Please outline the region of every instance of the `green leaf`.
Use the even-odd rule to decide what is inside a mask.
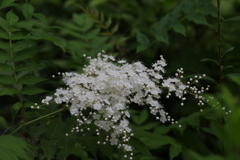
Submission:
[[[29,62],[31,63],[27,63],[20,65],[17,66],[17,71],[26,71],[31,72],[29,71],[34,71],[42,69],[45,65],[44,64],[40,64],[32,62],[33,63]]]
[[[12,119],[15,119],[17,115],[17,114],[21,108],[22,106],[23,105],[19,102],[16,102],[11,108],[11,113]]]
[[[1,127],[7,128],[7,123],[4,117],[0,116],[0,126],[3,126]]]
[[[27,20],[31,18],[34,11],[34,9],[32,5],[28,3],[24,3],[21,8],[22,10],[23,16],[26,18],[24,19],[28,19]]]
[[[173,28],[174,31],[183,35],[186,36],[185,32],[185,28],[183,24],[182,23],[178,23],[174,25]]]
[[[20,78],[19,78],[18,82],[21,84],[36,84],[40,82],[46,81],[48,79],[43,78],[30,75],[26,75],[24,76]]]
[[[10,54],[5,51],[0,49],[0,59],[3,61],[7,61],[5,60],[10,61],[11,59],[11,58]]]
[[[235,47],[231,47],[228,49],[221,55],[222,57],[229,52],[233,50],[234,50]]]
[[[39,47],[33,46],[31,47],[18,52],[14,57],[15,61],[19,61],[31,58],[32,57],[38,53],[39,51],[40,53],[41,48]]]
[[[20,40],[22,41],[18,41],[12,44],[13,50],[14,52],[18,52],[24,49],[28,49],[33,47],[33,46],[37,44],[37,42],[32,40]]]
[[[106,145],[101,145],[98,149],[106,156],[111,160],[112,160],[113,154],[113,146],[110,144],[104,144]]]
[[[19,19],[17,15],[11,10],[6,14],[6,18],[10,26],[14,25],[17,21],[18,23],[18,19]]]
[[[48,140],[49,139],[41,139],[40,146],[41,147],[43,151],[45,156],[46,156],[48,160],[52,159],[52,158],[56,152],[58,148],[56,143],[55,142],[51,143],[49,142],[53,142]]]
[[[112,22],[112,18],[111,20],[110,16],[106,22],[105,26],[108,28],[109,28]]]
[[[18,93],[18,91],[16,89],[12,88],[6,88],[2,90],[0,90],[0,96],[5,95],[12,95],[16,93]]]
[[[240,85],[240,74],[238,73],[232,73],[230,74],[226,74],[225,77],[227,77],[231,79],[231,80],[235,82],[239,85]]]
[[[132,119],[135,124],[140,125],[144,123],[147,119],[149,116],[149,114],[146,108],[145,107],[142,111],[138,112],[139,114],[140,115],[136,115],[132,116]]]
[[[8,72],[14,70],[11,68],[13,67],[7,64],[0,63],[0,72]]]
[[[157,40],[164,43],[168,44],[168,33],[166,32],[158,35],[156,35]]]
[[[7,39],[8,40],[9,39],[9,35],[6,33],[8,32],[6,32],[2,29],[0,27],[0,38]]]
[[[26,39],[24,38],[28,35],[26,34],[30,34],[26,31],[21,30],[23,31],[18,31],[13,33],[11,37],[12,40],[21,40]]]
[[[76,141],[75,139],[69,136],[62,136],[59,141],[58,143],[58,147],[61,149],[58,151],[58,156],[59,158],[57,159],[61,160],[65,160],[68,157],[75,145]]]
[[[201,79],[203,79],[213,82],[216,84],[218,84],[214,79],[208,76],[206,76]]]
[[[118,29],[119,25],[117,23],[111,30],[111,34],[114,34]]]
[[[13,2],[17,1],[15,0],[3,0],[0,6],[0,9],[8,7],[13,5],[14,3]]]
[[[226,66],[223,66],[222,70],[225,70],[230,68],[234,68],[234,66],[230,65]]]
[[[89,30],[93,25],[94,23],[92,19],[86,14],[80,14],[82,15],[77,14],[73,14],[73,17],[72,18],[74,22],[80,26],[80,27],[77,28],[77,29],[73,26],[71,26],[71,24],[66,25],[69,27],[71,27],[71,29],[80,30],[81,32],[85,32]],[[73,27],[75,28],[72,28]]]
[[[16,82],[13,76],[5,75],[0,75],[0,83],[7,84],[15,84]]]
[[[37,94],[46,92],[47,91],[33,86],[29,86],[24,88],[21,90],[22,95],[23,94],[28,95],[36,95]]]
[[[29,21],[20,21],[22,22],[17,22],[15,26],[19,28],[23,28],[27,30],[32,30],[33,25],[37,22]]]
[[[0,49],[2,49],[9,50],[10,48],[9,43],[8,43],[5,41],[0,40]]]
[[[30,151],[27,145],[28,145],[25,141],[20,138],[17,138],[13,136],[7,135],[2,135],[4,136],[0,136],[0,155],[1,155],[0,159],[2,159],[4,157],[10,157],[9,160],[17,160],[21,158],[22,159],[27,160],[31,160],[31,159],[28,155],[26,151]],[[8,155],[4,154],[7,153]]]
[[[41,22],[46,23],[47,23],[47,20],[44,14],[39,13],[35,13],[32,15],[41,21]]]
[[[134,134],[136,138],[146,138],[150,141],[152,141],[152,140],[157,143],[158,143],[159,146],[162,146],[163,145],[175,143],[175,140],[168,136],[165,136],[154,133],[147,132],[143,130],[139,127],[133,125],[131,126]]]
[[[14,152],[10,150],[5,148],[6,147],[1,146],[1,143],[0,145],[0,153],[1,155],[0,160],[19,160],[17,156]]]
[[[226,20],[227,21],[239,21],[240,20],[240,16],[235,16],[233,17]]]
[[[97,141],[96,137],[90,136],[81,136],[83,137],[79,138],[79,140],[83,145],[86,149],[88,151],[96,158],[97,147],[96,143],[97,145]]]
[[[137,46],[137,48],[136,53],[138,53],[147,49],[149,46],[146,46],[141,45]]]
[[[190,21],[192,21],[197,24],[201,24],[210,26],[210,24],[209,24],[204,16],[200,14],[194,13],[196,14],[191,14],[187,16],[187,19]]]
[[[7,21],[1,17],[0,18],[0,27],[4,29],[4,30],[8,32],[9,30],[9,25]]]
[[[172,144],[170,147],[170,153],[169,151],[170,156],[170,160],[174,159],[174,158],[180,154],[182,150],[182,146],[181,145],[176,143],[177,144]]]
[[[201,59],[201,63],[202,62],[210,61],[213,62],[218,65],[218,62],[217,61],[213,59],[205,58],[206,59]]]
[[[138,43],[142,45],[148,45],[150,42],[147,36],[141,33],[142,32],[137,32],[136,38]]]
[[[132,136],[129,142],[130,145],[136,150],[142,153],[142,154],[147,156],[152,157],[152,155],[146,145],[138,139],[133,137]],[[153,158],[149,158],[151,159]]]
[[[43,151],[45,156],[46,156],[48,160],[52,159],[57,150],[58,150],[59,142],[64,134],[62,128],[63,130],[63,123],[60,117],[57,118],[51,121],[51,123],[47,126],[47,130],[45,132],[44,137],[47,137],[42,139],[41,138],[40,147]]]

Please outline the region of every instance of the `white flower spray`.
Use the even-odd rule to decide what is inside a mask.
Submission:
[[[204,91],[208,90],[209,87],[198,90],[196,86],[192,86],[194,80],[190,79],[185,86],[181,81],[183,69],[179,69],[173,78],[164,78],[165,69],[163,68],[167,65],[164,58],[161,55],[159,60],[153,64],[151,69],[144,66],[141,62],[137,62],[130,64],[123,60],[118,61],[117,62],[113,56],[106,55],[99,53],[97,58],[86,57],[89,59],[89,65],[85,66],[82,74],[71,72],[62,73],[63,80],[68,88],[58,88],[53,96],[48,96],[42,100],[43,104],[48,105],[52,99],[58,104],[65,104],[70,107],[70,111],[71,115],[76,116],[78,125],[72,129],[72,132],[76,132],[83,131],[82,126],[88,124],[93,124],[97,126],[96,135],[100,135],[100,130],[104,130],[110,134],[106,138],[106,142],[102,142],[98,141],[98,143],[106,144],[108,141],[111,145],[115,145],[127,152],[130,152],[127,157],[132,160],[132,153],[133,147],[127,143],[134,134],[131,128],[128,120],[131,116],[128,110],[130,103],[135,103],[139,105],[148,105],[151,113],[160,121],[163,123],[169,121],[175,123],[164,109],[162,105],[159,101],[162,90],[164,88],[168,89],[167,99],[173,91],[176,96],[182,100],[181,106],[185,104],[182,102],[186,100],[185,95],[189,92],[194,95],[199,101],[198,105],[203,105],[203,97],[201,96]],[[200,77],[195,77],[195,82],[202,78]],[[88,115],[84,115],[85,111],[89,111]]]

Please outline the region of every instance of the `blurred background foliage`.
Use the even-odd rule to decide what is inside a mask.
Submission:
[[[136,150],[134,159],[181,160],[204,159],[214,160],[227,159],[231,160],[240,159],[240,139],[239,132],[240,112],[239,108],[240,60],[240,47],[239,42],[240,28],[240,2],[236,0],[221,0],[221,37],[222,63],[223,67],[221,81],[218,66],[214,61],[218,62],[217,7],[217,0],[133,0],[129,1],[109,0],[20,0],[16,1],[10,0],[13,4],[0,9],[0,16],[4,19],[11,9],[21,22],[34,22],[32,26],[28,23],[23,23],[20,32],[27,37],[13,39],[14,43],[27,39],[27,43],[35,46],[32,57],[25,54],[26,58],[14,58],[19,66],[23,65],[36,66],[36,69],[21,70],[16,72],[20,78],[25,74],[42,78],[31,83],[15,84],[23,87],[30,85],[43,89],[38,92],[22,91],[24,104],[26,108],[26,116],[27,122],[56,110],[58,106],[43,107],[39,110],[32,110],[28,108],[35,102],[39,102],[44,96],[49,94],[62,85],[61,79],[50,79],[53,74],[66,71],[75,71],[80,72],[83,66],[88,61],[81,55],[85,54],[94,57],[103,50],[119,58],[123,58],[130,62],[139,60],[149,67],[162,54],[168,63],[167,70],[167,76],[173,75],[178,68],[184,68],[186,79],[196,74],[206,74],[208,77],[200,82],[201,86],[212,85],[207,97],[215,96],[212,105],[207,105],[200,109],[192,97],[187,97],[188,102],[182,107],[179,100],[173,98],[167,99],[163,96],[160,100],[172,117],[179,120],[180,128],[176,125],[162,124],[157,123],[146,109],[133,105],[131,112],[133,116],[131,120],[135,136],[131,142]],[[23,138],[34,147],[30,147],[33,153],[29,152],[25,145],[21,146],[30,156],[39,159],[50,159],[54,157],[58,159],[120,159],[120,152],[110,146],[104,147],[95,145],[95,138],[92,132],[85,139],[75,136],[67,138],[63,135],[74,126],[74,119],[70,118],[67,110],[57,116],[49,117],[19,130],[15,135]],[[0,130],[2,134],[8,134],[17,128],[21,119],[19,100],[17,92],[7,94],[3,91],[12,87],[6,81],[0,78],[1,97]],[[4,64],[8,61],[3,54],[7,48],[3,45],[8,43],[3,25],[1,25],[0,39],[1,57],[0,62]],[[14,156],[22,159],[26,158],[25,152],[21,150]],[[16,55],[24,56],[24,52],[16,50]],[[5,70],[1,68],[1,76],[5,75]],[[212,106],[220,101],[220,105]],[[0,2],[2,6],[4,1]]]

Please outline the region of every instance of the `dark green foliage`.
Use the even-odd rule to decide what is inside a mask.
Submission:
[[[108,133],[102,132],[99,137],[95,135],[96,126],[87,126],[82,127],[83,132],[75,133],[70,132],[76,125],[76,117],[71,116],[69,112],[62,110],[58,111],[59,107],[66,107],[51,104],[47,106],[41,105],[41,99],[50,94],[57,88],[61,87],[62,83],[58,78],[58,72],[73,71],[82,72],[81,68],[89,62],[82,55],[95,57],[97,53],[106,50],[108,54],[114,55],[118,58],[123,58],[130,62],[140,60],[147,65],[152,64],[160,55],[164,56],[168,63],[167,70],[170,77],[177,69],[183,67],[186,75],[207,73],[200,86],[211,85],[211,90],[205,96],[209,101],[203,108],[199,108],[196,101],[188,97],[185,106],[180,106],[180,101],[175,99],[165,100],[164,95],[159,99],[174,120],[178,120],[178,124],[162,124],[153,118],[146,106],[142,108],[133,104],[130,108],[131,117],[130,121],[134,135],[129,143],[133,146],[134,159],[144,160],[148,159],[175,160],[235,160],[240,159],[239,96],[240,79],[239,72],[240,62],[239,27],[240,23],[239,2],[235,0],[230,1],[222,0],[220,9],[221,33],[221,52],[218,54],[218,33],[216,32],[218,24],[217,9],[217,0],[181,0],[177,1],[141,0],[122,1],[110,0],[68,0],[64,1],[56,0],[1,0],[0,5],[0,131],[0,160],[37,159],[51,159],[70,160],[81,159],[85,160],[104,159],[123,159],[123,150],[109,144],[97,144],[97,141],[105,141],[104,136]],[[57,78],[51,79],[53,73]],[[92,130],[85,130],[89,127]],[[187,75],[184,80],[188,79]]]

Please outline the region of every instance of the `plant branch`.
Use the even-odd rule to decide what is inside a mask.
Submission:
[[[218,25],[217,29],[218,43],[218,65],[219,69],[218,67],[219,73],[219,84],[221,87],[222,79],[222,61],[221,57],[222,59],[221,52],[221,33],[220,29],[221,25],[220,18],[220,0],[217,0],[217,15],[218,23],[217,27]]]
[[[14,62],[14,58],[12,44],[12,33],[10,30],[8,34],[9,36],[9,46],[11,58],[11,60],[13,71],[14,77],[16,84],[16,86],[18,94],[19,100],[21,104],[22,109],[21,107],[21,109],[22,119],[25,124],[26,122],[25,109],[23,103],[22,96],[20,92],[20,90],[21,90],[19,85],[17,76],[16,71],[15,63]]]

